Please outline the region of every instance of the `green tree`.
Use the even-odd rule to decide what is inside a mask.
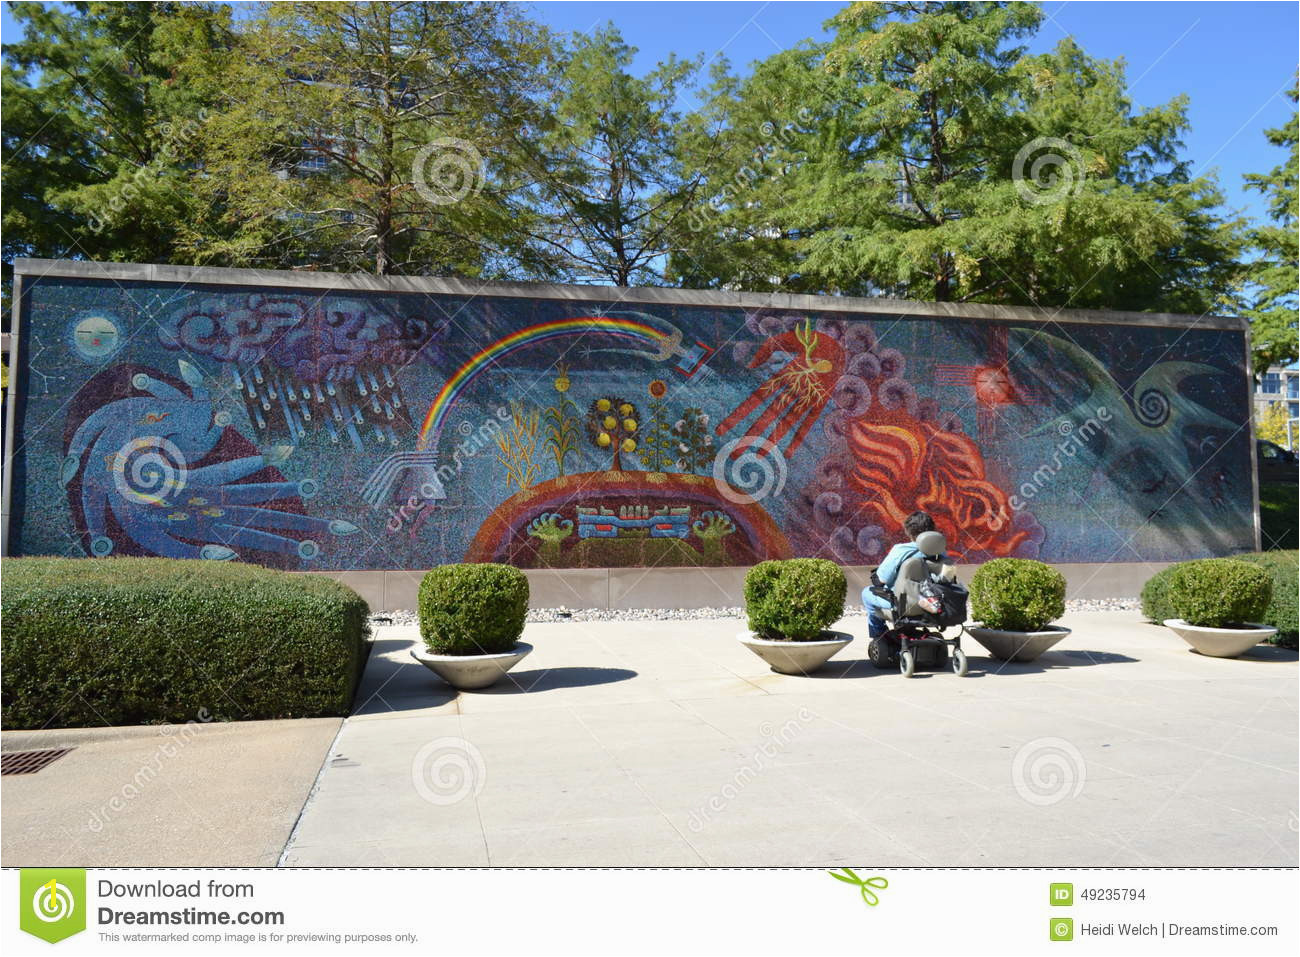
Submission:
[[[228,9],[207,4],[78,2],[69,4],[13,3],[10,11],[24,33],[19,41],[3,46],[3,255],[6,265],[16,256],[147,262],[187,262],[175,250],[180,224],[198,215],[198,202],[190,183],[193,144],[212,104],[196,88],[174,82],[181,60],[202,55],[218,58],[233,45]]]
[[[230,264],[346,266],[376,273],[504,275],[527,264],[527,246],[513,243],[521,233],[520,211],[508,201],[515,188],[512,144],[533,129],[550,46],[546,32],[505,4],[454,3],[268,3],[241,29],[239,55],[231,62],[196,56],[187,66],[187,81],[219,98],[220,107],[204,127],[202,183],[216,217],[193,224],[186,241],[197,259]]]
[[[1251,233],[1251,244],[1259,256],[1249,265],[1249,277],[1258,289],[1246,314],[1250,320],[1256,375],[1261,374],[1270,366],[1297,360],[1297,288],[1300,284],[1300,254],[1297,247],[1297,180],[1300,175],[1297,156],[1297,114],[1293,112],[1283,127],[1264,131],[1269,142],[1287,150],[1286,160],[1266,174],[1251,174],[1246,177],[1248,187],[1258,190],[1267,198],[1270,223],[1257,226]],[[1297,102],[1298,90],[1294,86],[1289,94],[1293,102]]]
[[[549,275],[577,282],[607,282],[622,286],[652,282],[661,278],[662,259],[674,245],[704,173],[687,174],[678,159],[676,102],[690,84],[699,64],[670,57],[641,78],[628,72],[635,53],[612,26],[574,37],[563,53],[558,80],[542,136],[528,148],[534,184],[528,199],[537,216],[532,234],[541,255],[549,258]]]
[[[1191,177],[1177,155],[1187,107],[1183,100],[1136,112],[1127,97],[1122,64],[1092,59],[1068,39],[1047,55],[1029,56],[1017,42],[1036,31],[1043,14],[1033,3],[853,3],[830,21],[833,40],[802,45],[763,62],[742,82],[719,77],[706,110],[725,123],[726,146],[709,169],[709,215],[672,263],[672,277],[692,285],[713,274],[707,284],[939,300],[1204,311],[1230,301],[1238,276],[1240,224],[1214,211],[1222,198],[1211,179]],[[703,162],[688,150],[692,167]]]

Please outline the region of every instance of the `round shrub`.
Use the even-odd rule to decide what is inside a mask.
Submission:
[[[1296,550],[1280,550],[1239,556],[1241,560],[1253,562],[1269,571],[1273,579],[1272,597],[1266,613],[1258,620],[1262,623],[1278,628],[1278,634],[1270,641],[1288,648],[1295,648],[1300,637],[1300,564]]]
[[[805,641],[817,639],[823,630],[843,616],[847,584],[844,573],[836,563],[827,560],[801,558],[779,561],[764,561],[753,567],[746,576],[744,589],[749,629],[765,639]]]
[[[1158,623],[1170,618],[1176,617],[1168,599],[1168,584],[1170,575],[1177,566],[1173,565],[1155,574],[1144,585],[1141,591],[1141,611],[1147,621]]]
[[[1182,563],[1174,568],[1168,583],[1168,600],[1176,618],[1181,618],[1193,625],[1207,627],[1233,627],[1260,620],[1266,614],[1272,594],[1273,582],[1271,575],[1258,565],[1236,559],[1204,559]]]
[[[990,561],[981,566],[971,579],[969,589],[972,616],[986,627],[999,630],[1027,632],[1038,631],[1064,614],[1066,585],[1064,577],[1055,569],[1039,561],[1026,559],[1003,558]]]
[[[419,589],[418,601],[421,635],[431,653],[456,655],[495,654],[511,650],[523,631],[529,600],[529,586],[525,574],[512,566],[489,563],[443,565],[433,569],[424,576]]]

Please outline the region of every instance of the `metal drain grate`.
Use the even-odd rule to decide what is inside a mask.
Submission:
[[[73,748],[64,748],[0,753],[0,776],[4,776],[36,773],[70,752]]]

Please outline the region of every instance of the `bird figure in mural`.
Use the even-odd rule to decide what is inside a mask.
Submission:
[[[350,522],[318,518],[291,509],[319,491],[316,481],[289,482],[272,467],[273,481],[242,481],[285,460],[293,446],[274,446],[260,454],[231,426],[228,414],[215,412],[201,372],[188,362],[179,361],[179,371],[189,393],[144,370],[130,375],[130,395],[103,403],[80,422],[73,422],[59,477],[86,534],[91,555],[132,554],[224,560],[240,557],[239,548],[309,559],[319,554],[321,536],[354,534],[360,530]],[[103,395],[105,383],[93,380],[84,388]],[[270,503],[287,503],[290,507],[270,507]]]
[[[732,456],[739,456],[752,445],[761,445],[759,456],[775,449],[788,432],[797,427],[786,451],[787,456],[797,450],[819,417],[844,369],[846,353],[832,336],[814,331],[810,319],[802,325],[766,339],[747,363],[751,369],[764,365],[779,351],[792,357],[778,369],[715,428],[719,437],[732,429],[766,402],[765,410],[748,429],[746,438],[732,449]],[[764,434],[770,427],[772,432],[765,442]]]
[[[1182,394],[1182,385],[1197,375],[1222,375],[1225,371],[1206,364],[1187,361],[1161,361],[1144,371],[1127,393],[1098,359],[1072,342],[1044,334],[1052,349],[1068,358],[1090,389],[1087,397],[1064,414],[1028,433],[1030,437],[1052,434],[1062,437],[1072,435],[1100,469],[1125,490],[1170,496],[1192,485],[1197,470],[1188,454],[1186,430],[1195,426],[1237,432],[1241,426]]]

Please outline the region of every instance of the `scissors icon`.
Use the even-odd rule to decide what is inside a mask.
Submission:
[[[886,878],[879,876],[875,876],[865,879],[861,878],[850,868],[844,866],[842,874],[834,871],[828,872],[833,878],[859,887],[861,895],[865,903],[870,906],[876,906],[879,902],[879,897],[872,888],[882,890],[888,888],[888,882]]]

